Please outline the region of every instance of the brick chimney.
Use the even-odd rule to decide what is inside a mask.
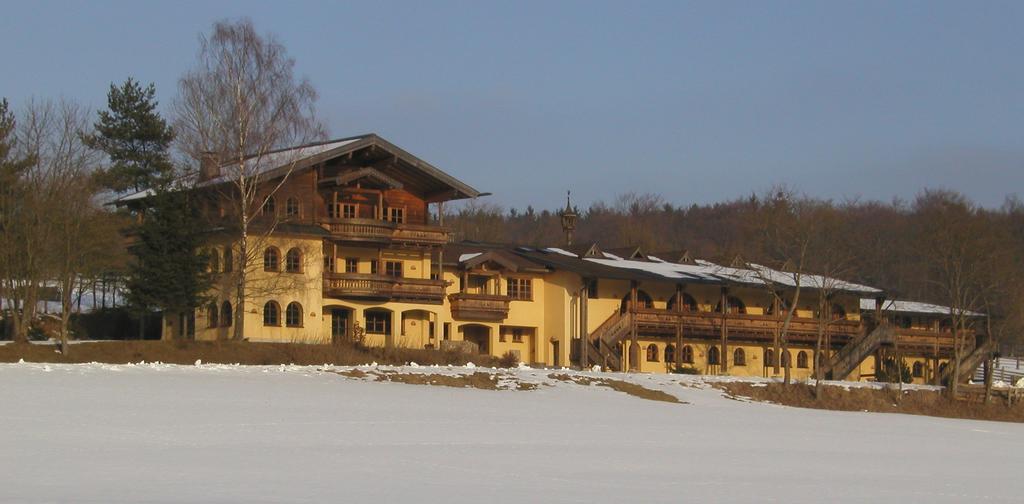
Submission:
[[[201,154],[199,177],[199,182],[203,182],[220,176],[220,165],[215,152],[206,151]]]

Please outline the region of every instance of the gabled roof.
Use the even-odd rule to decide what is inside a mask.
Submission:
[[[287,173],[304,169],[366,149],[378,149],[392,158],[387,168],[393,173],[383,174],[391,183],[403,184],[413,182],[424,188],[426,200],[432,202],[479,197],[483,193],[375,134],[371,133],[356,136],[314,143],[272,151],[245,159],[246,169],[269,179],[281,176]],[[197,183],[197,187],[209,187],[228,182],[227,175],[220,175]],[[152,192],[142,191],[117,198],[116,203],[123,203],[148,197]]]

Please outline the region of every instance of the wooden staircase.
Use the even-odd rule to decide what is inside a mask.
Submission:
[[[622,371],[622,357],[619,342],[629,336],[634,314],[628,312],[624,313],[617,311],[590,334],[586,344],[590,364],[597,364],[606,369],[617,371]]]
[[[972,352],[962,359],[959,368],[959,375],[956,379],[961,383],[966,382],[974,373],[979,366],[996,351],[997,346],[994,340],[990,339],[986,339],[982,344],[974,348]],[[941,377],[943,383],[948,383],[949,376],[953,371],[953,366],[951,364],[947,366],[946,371]]]
[[[833,358],[825,371],[831,374],[832,379],[842,380],[855,370],[860,363],[882,345],[894,343],[897,336],[893,328],[887,324],[881,324],[865,336],[853,339],[838,352]]]

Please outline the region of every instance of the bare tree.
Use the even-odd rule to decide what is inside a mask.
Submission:
[[[274,222],[256,231],[251,225],[265,204],[284,184],[302,152],[283,153],[274,151],[324,138],[324,128],[313,111],[317,95],[310,82],[293,76],[294,60],[288,56],[284,47],[273,35],[259,35],[249,19],[235,22],[217,21],[209,37],[201,36],[197,65],[179,80],[179,94],[173,106],[178,148],[200,164],[218,168],[215,173],[202,173],[201,181],[218,190],[222,198],[231,203],[227,215],[232,222],[237,261],[232,280],[235,301],[233,338],[244,338],[245,303],[250,274],[262,260],[262,248],[258,243],[266,240],[274,230]]]
[[[8,101],[0,99],[0,314],[3,318],[6,332],[16,341],[22,342],[26,340],[27,332],[21,324],[23,320],[20,313],[20,298],[24,291],[20,289],[21,267],[22,263],[20,235],[24,232],[24,220],[28,212],[24,207],[26,193],[28,188],[25,182],[26,172],[35,162],[35,158],[18,144],[18,131],[14,114],[9,110]]]
[[[961,195],[945,191],[924,191],[915,203],[917,231],[915,240],[923,253],[928,274],[925,280],[932,285],[936,295],[949,309],[953,342],[953,359],[948,390],[952,398],[957,395],[961,361],[965,356],[967,345],[966,335],[974,320],[973,312],[984,309],[985,301],[993,285],[987,266],[999,252],[997,244],[993,243],[991,234],[986,233],[977,208]]]

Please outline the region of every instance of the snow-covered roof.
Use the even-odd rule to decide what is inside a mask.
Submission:
[[[950,312],[950,308],[946,306],[915,301],[895,300],[886,300],[883,305],[883,311],[898,313],[932,314],[939,315],[948,315]],[[865,311],[874,310],[876,306],[875,298],[862,298],[860,301],[860,309]],[[971,316],[985,316],[981,313],[967,310],[966,315]]]
[[[468,261],[481,255],[482,254],[478,252],[476,253],[471,253],[461,254],[458,259],[459,263]]]

